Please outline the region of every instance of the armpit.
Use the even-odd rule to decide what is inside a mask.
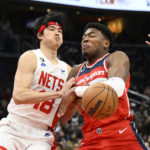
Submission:
[[[73,67],[70,72],[67,79],[68,80],[72,77],[76,77],[80,67],[80,65],[77,65],[73,66]]]

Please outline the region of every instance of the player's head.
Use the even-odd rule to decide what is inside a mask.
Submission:
[[[92,23],[88,23],[84,29],[84,33],[82,39],[82,54],[87,58],[94,56],[93,57],[97,56],[97,57],[102,55],[103,54],[107,53],[112,47],[114,42],[113,34],[112,33],[106,26],[100,23],[94,22],[90,22]]]
[[[34,32],[37,37],[38,43],[37,42],[38,46],[41,41],[45,44],[51,44],[49,45],[53,46],[53,44],[58,48],[59,48],[63,41],[63,36],[62,32],[64,31],[64,23],[65,18],[64,14],[60,12],[53,11],[49,13],[36,19],[34,26]]]

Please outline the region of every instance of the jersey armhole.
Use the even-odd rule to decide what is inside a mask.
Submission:
[[[106,57],[103,63],[105,71],[108,72],[107,62],[106,61]]]
[[[81,64],[77,74],[76,77],[76,81],[79,74],[81,69],[85,63],[85,62]]]
[[[32,51],[36,58],[36,67],[34,73],[35,74],[37,70],[39,62],[37,52],[36,51],[38,50],[32,50]]]

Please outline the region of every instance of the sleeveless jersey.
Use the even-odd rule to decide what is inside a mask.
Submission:
[[[67,65],[65,62],[58,60],[58,65],[55,66],[51,64],[49,60],[44,56],[40,49],[36,49],[38,50],[32,50],[32,52],[36,55],[37,61],[37,66],[35,71],[33,77],[31,85],[31,89],[38,92],[42,92],[46,91],[48,92],[61,90],[63,86],[66,81],[68,74]],[[22,104],[16,105],[13,99],[14,98],[12,98],[9,105],[8,104],[8,109],[9,115],[18,118],[18,117],[23,119],[21,121],[27,120],[32,123],[30,124],[35,124],[39,127],[43,129],[47,129],[49,127],[54,128],[56,123],[57,123],[58,118],[57,117],[57,113],[58,107],[61,101],[61,98],[53,99],[48,100],[40,103],[32,104]]]
[[[126,86],[123,96],[119,98],[118,108],[117,109],[115,113],[111,116],[105,119],[99,120],[93,118],[88,115],[83,111],[82,110],[82,114],[84,119],[84,124],[82,128],[83,133],[86,132],[88,132],[92,130],[100,127],[105,126],[109,124],[123,120],[130,119],[128,120],[133,120],[133,118],[131,114],[130,113],[130,107],[129,100],[127,94],[128,89],[130,84],[130,75],[126,84]],[[110,54],[108,53],[102,57],[98,59],[91,65],[87,65],[87,62],[83,63],[80,67],[78,74],[76,78],[77,84],[78,86],[89,85],[90,85],[97,82],[102,82],[106,80],[107,80],[107,70],[106,57]]]

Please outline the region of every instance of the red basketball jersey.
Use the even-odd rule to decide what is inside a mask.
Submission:
[[[111,116],[105,119],[100,120],[92,118],[83,111],[82,112],[83,118],[84,116],[84,124],[82,128],[83,134],[85,133],[83,132],[88,132],[99,127],[102,127],[112,123],[117,122],[123,120],[128,120],[132,121],[133,119],[133,117],[131,113],[130,112],[130,108],[129,99],[127,93],[130,83],[130,76],[129,76],[127,81],[125,90],[124,91],[123,96],[119,98],[118,108],[117,109],[115,113]],[[107,70],[106,57],[110,54],[108,53],[102,57],[98,59],[91,65],[87,65],[87,62],[83,63],[80,67],[78,74],[76,78],[77,84],[78,86],[89,85],[90,85],[97,82],[102,82],[106,80],[107,80]]]

